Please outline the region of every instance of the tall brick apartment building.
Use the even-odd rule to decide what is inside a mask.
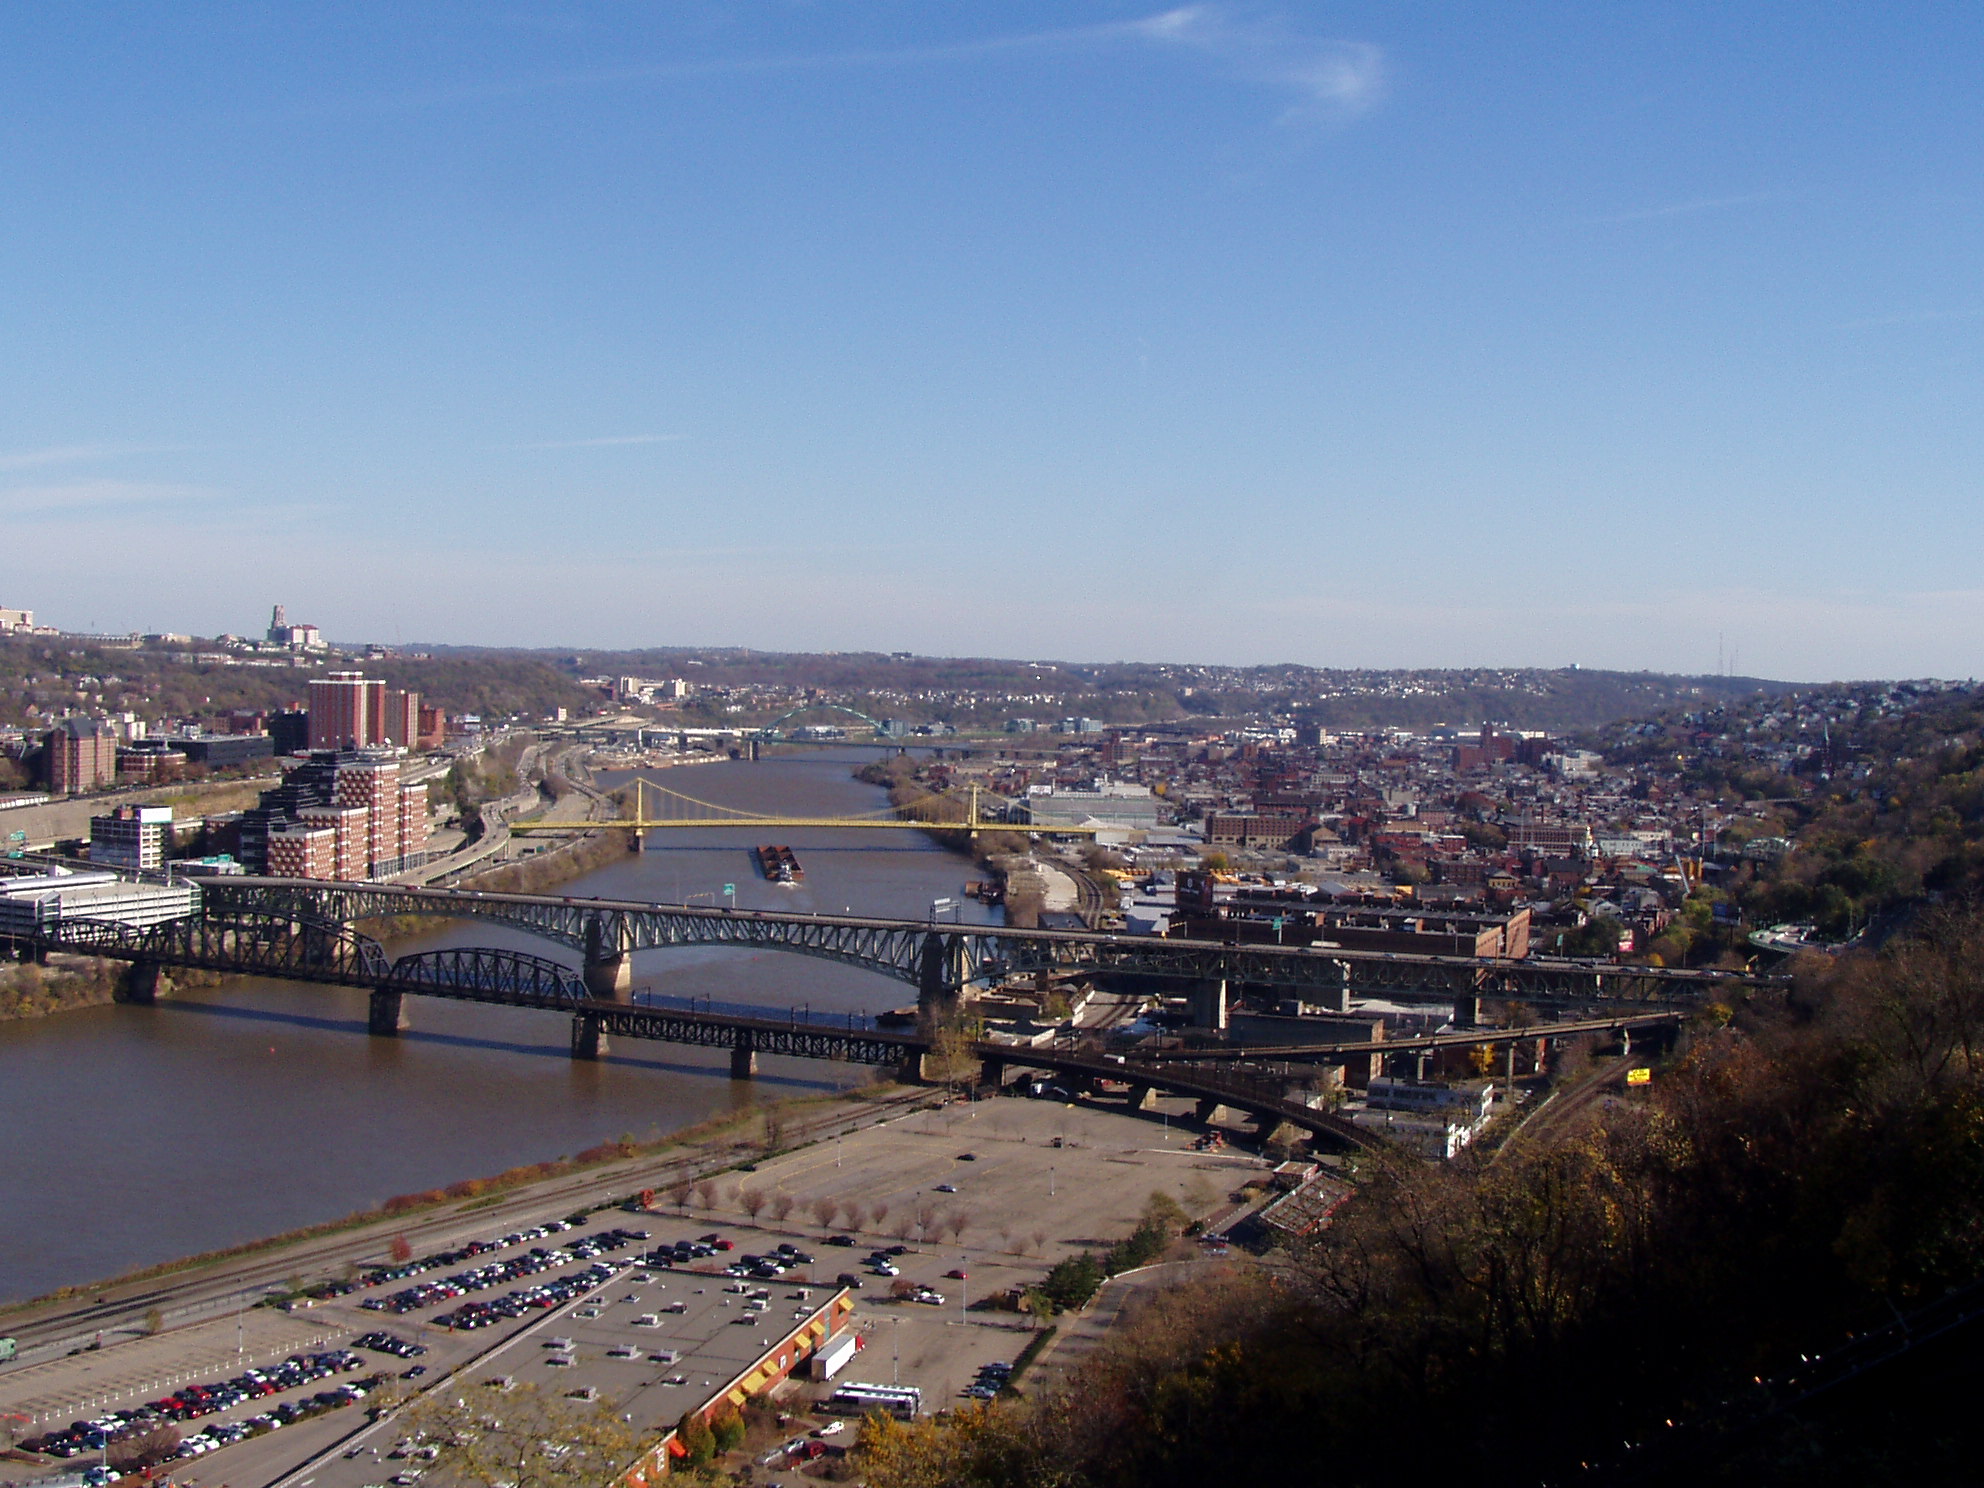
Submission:
[[[401,782],[398,760],[354,751],[322,750],[290,768],[282,786],[262,794],[261,805],[242,816],[241,860],[248,871],[279,876],[349,880],[381,878],[424,862],[430,830],[425,786]]]
[[[51,793],[75,794],[116,784],[117,760],[117,740],[109,725],[88,717],[71,717],[62,721],[45,736],[46,766]]]

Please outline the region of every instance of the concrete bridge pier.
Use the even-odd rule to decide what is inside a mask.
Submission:
[[[589,995],[597,1000],[626,1004],[632,1003],[631,957],[626,952],[596,961],[588,959],[583,970],[583,978]]]
[[[608,1039],[602,1031],[598,1017],[591,1014],[581,1013],[574,1016],[571,1032],[570,1053],[574,1060],[597,1061],[608,1049]]]
[[[753,1037],[748,1029],[739,1029],[731,1052],[730,1075],[733,1080],[750,1079],[758,1073],[757,1054]]]
[[[1221,1101],[1213,1097],[1204,1097],[1198,1101],[1195,1113],[1196,1120],[1202,1125],[1210,1125],[1232,1119],[1232,1112]]]
[[[118,1001],[141,1005],[153,1005],[157,999],[162,969],[156,961],[137,960],[130,964],[121,979],[115,995]]]
[[[1228,983],[1222,978],[1195,984],[1192,995],[1193,1026],[1224,1032],[1229,1028]]]
[[[377,1037],[395,1037],[409,1029],[411,1025],[404,1009],[404,998],[401,992],[385,988],[376,988],[370,993],[367,1030],[369,1035]]]
[[[1265,1146],[1274,1142],[1296,1143],[1310,1135],[1278,1115],[1263,1113],[1253,1117],[1256,1138]]]
[[[1343,962],[1334,962],[1327,985],[1318,988],[1313,993],[1305,994],[1305,1001],[1311,998],[1327,1012],[1343,1014],[1350,1012],[1350,966]]]
[[[979,1084],[996,1094],[1002,1091],[1005,1083],[1006,1069],[1004,1061],[993,1059],[981,1060]]]
[[[955,1011],[963,984],[963,941],[955,934],[948,935],[932,930],[925,935],[919,952],[918,975],[918,1006],[920,1021],[927,1025],[932,1018],[944,1017]]]
[[[1153,1109],[1155,1089],[1151,1084],[1139,1083],[1132,1085],[1127,1094],[1127,1109],[1135,1113]]]
[[[596,915],[585,921],[585,959],[583,977],[589,995],[596,1000],[625,1004],[632,1003],[632,967],[625,923],[614,917],[611,921]]]
[[[1470,993],[1456,996],[1452,1018],[1453,1026],[1460,1029],[1471,1029],[1479,1026],[1480,998],[1478,994]]]

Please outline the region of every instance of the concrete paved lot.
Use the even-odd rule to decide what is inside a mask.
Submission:
[[[584,1301],[478,1332],[452,1334],[431,1323],[450,1303],[399,1316],[361,1309],[364,1291],[293,1316],[253,1312],[250,1352],[285,1354],[323,1341],[339,1347],[376,1328],[428,1346],[427,1375],[409,1388],[487,1389],[475,1381],[505,1374],[557,1393],[588,1386],[643,1425],[671,1422],[728,1378],[723,1369],[780,1337],[833,1294],[839,1271],[860,1276],[851,1323],[866,1343],[839,1380],[919,1385],[928,1411],[954,1406],[982,1363],[1014,1359],[1028,1339],[1024,1318],[1009,1312],[967,1311],[969,1302],[1036,1281],[1062,1255],[1127,1234],[1153,1190],[1168,1193],[1196,1215],[1222,1206],[1229,1192],[1264,1166],[1253,1157],[1193,1151],[1182,1102],[1172,1103],[1173,1121],[1037,1100],[1001,1099],[910,1114],[717,1179],[715,1201],[641,1216],[604,1212],[581,1230],[535,1242],[553,1246],[617,1224],[648,1229],[653,1240],[612,1254],[625,1262],[653,1244],[717,1232],[736,1246],[691,1271],[633,1266]],[[219,1380],[234,1373],[235,1319],[227,1316],[0,1377],[0,1409],[86,1398],[100,1409],[135,1405],[160,1394],[159,1379]],[[391,1419],[367,1430],[362,1405],[221,1449],[177,1468],[177,1482],[257,1488],[294,1478],[294,1488],[365,1488],[402,1466],[383,1459],[398,1434]],[[733,1324],[749,1294],[726,1292],[720,1266],[739,1253],[769,1252],[785,1239],[815,1259],[780,1280],[752,1284],[769,1294],[752,1327]],[[871,1248],[905,1244],[901,1280],[934,1287],[946,1297],[941,1307],[890,1298],[891,1280],[869,1274],[862,1259]],[[796,1412],[832,1388],[793,1381],[780,1402]],[[574,1366],[550,1366],[542,1337],[571,1337]],[[275,1397],[238,1406],[208,1421],[245,1418],[273,1404]],[[409,1362],[373,1353],[367,1368],[395,1375]],[[764,1198],[754,1223],[742,1202],[752,1192]],[[644,1313],[662,1314],[663,1328],[636,1326]],[[855,1247],[826,1246],[831,1234],[854,1236]],[[637,1359],[607,1357],[612,1348],[639,1348]],[[654,1359],[664,1347],[682,1350],[679,1362]],[[820,1284],[800,1298],[802,1275]],[[20,1481],[36,1474],[16,1467],[6,1475]]]

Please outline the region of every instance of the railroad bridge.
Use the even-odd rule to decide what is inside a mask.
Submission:
[[[933,1047],[926,1028],[972,984],[1029,972],[1076,971],[1130,973],[1188,981],[1223,998],[1228,984],[1263,985],[1326,1001],[1353,992],[1453,1003],[1464,1021],[1482,996],[1602,1006],[1619,1026],[1675,1019],[1678,1008],[1745,977],[1573,963],[1493,962],[964,925],[300,880],[238,878],[205,883],[196,914],[146,925],[83,919],[57,920],[23,939],[25,949],[58,949],[129,960],[128,999],[152,1001],[162,967],[181,966],[365,988],[369,992],[368,1031],[387,1038],[403,1031],[405,996],[431,996],[566,1013],[574,1058],[598,1058],[608,1037],[655,1039],[730,1050],[732,1075],[750,1076],[761,1053],[921,1070]],[[680,1011],[635,1002],[628,959],[636,949],[723,944],[782,950],[857,966],[915,985],[924,1017],[914,1032],[865,1029],[791,1015]],[[975,1042],[956,1052],[981,1062],[996,1083],[1010,1067],[1031,1068],[1085,1082],[1125,1082],[1135,1106],[1159,1089],[1247,1112],[1269,1129],[1284,1123],[1334,1141],[1368,1145],[1369,1135],[1294,1096],[1314,1072],[1300,1061],[1141,1058],[1125,1063],[1093,1047]],[[403,917],[468,919],[520,929],[580,954],[582,967],[515,950],[465,946],[393,957],[358,925]]]
[[[295,879],[237,878],[208,881],[202,888],[205,915],[249,914],[347,926],[384,919],[427,917],[496,923],[578,951],[584,959],[586,986],[602,1000],[625,1001],[631,985],[630,953],[655,948],[722,945],[784,951],[852,965],[915,986],[925,1011],[948,1005],[972,985],[1052,973],[1131,974],[1206,988],[1256,986],[1340,1008],[1348,995],[1467,1005],[1485,997],[1518,1000],[1535,1007],[1686,1004],[1757,980],[1739,973],[1692,971],[1537,958],[1494,960],[1147,937],[1078,930],[1034,930],[848,915],[841,916]]]

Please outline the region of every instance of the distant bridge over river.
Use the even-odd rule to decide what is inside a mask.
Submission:
[[[1673,1023],[1702,998],[1730,993],[1757,979],[1731,974],[1532,960],[1492,961],[983,926],[293,879],[236,878],[205,881],[196,913],[147,925],[88,919],[57,919],[18,941],[24,951],[64,950],[129,960],[128,997],[148,1002],[164,967],[189,967],[365,988],[370,994],[368,1029],[379,1037],[402,1031],[406,996],[432,996],[568,1014],[574,1058],[597,1058],[609,1037],[654,1039],[731,1051],[733,1075],[752,1075],[759,1053],[921,1069],[933,1050],[932,1030],[968,987],[1017,976],[1075,973],[1134,975],[1187,983],[1223,1007],[1227,989],[1257,985],[1340,1006],[1351,993],[1453,1005],[1457,1023],[1472,1024],[1482,998],[1598,1010],[1586,1023],[1441,1036],[1476,1043]],[[856,966],[916,986],[921,1017],[914,1030],[864,1028],[768,1010],[761,1014],[665,1009],[633,999],[630,957],[642,949],[713,945],[778,950]],[[1290,1095],[1312,1080],[1320,1049],[1230,1050],[1118,1058],[1092,1045],[1061,1043],[1041,1047],[982,1041],[946,1052],[982,1062],[997,1079],[1009,1068],[1032,1068],[1083,1082],[1120,1081],[1138,1105],[1155,1090],[1193,1096],[1206,1108],[1224,1105],[1341,1142],[1368,1143],[1368,1135]],[[579,966],[527,952],[472,946],[393,957],[359,925],[409,916],[500,924],[578,953]]]

